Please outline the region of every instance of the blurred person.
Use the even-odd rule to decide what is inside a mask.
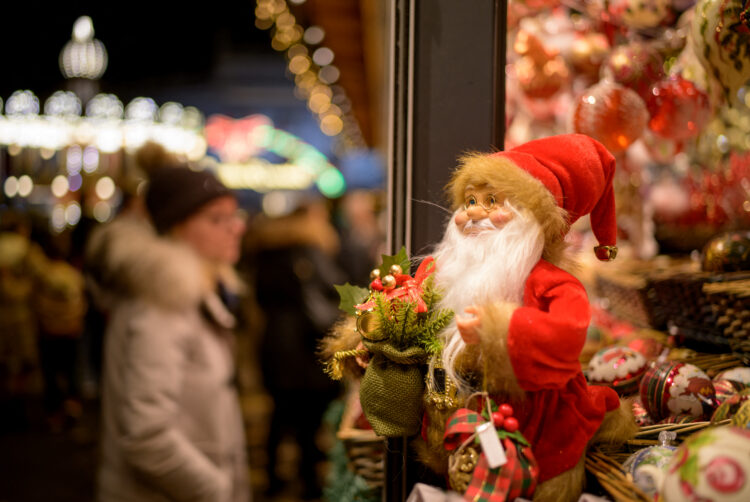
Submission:
[[[41,367],[44,384],[43,401],[48,423],[53,432],[61,432],[66,425],[74,425],[81,417],[82,411],[78,366],[79,361],[78,352],[87,305],[84,294],[84,280],[80,271],[65,261],[49,259],[35,280],[35,291],[32,302],[38,325],[38,344]]]
[[[185,167],[166,167],[153,170],[144,200],[151,222],[136,218],[118,218],[104,228],[90,244],[90,255],[100,258],[100,291],[109,296],[109,318],[105,341],[102,395],[101,456],[98,477],[98,499],[104,501],[176,501],[237,502],[250,500],[243,425],[235,383],[233,344],[234,316],[223,299],[241,288],[231,266],[237,261],[244,222],[238,215],[238,204],[233,194],[208,171],[193,171]]]
[[[37,326],[31,301],[33,296],[34,282],[46,262],[46,257],[40,246],[30,239],[31,223],[24,214],[7,209],[0,213],[0,425],[14,427],[28,425],[27,398],[40,392],[41,386],[37,340]]]
[[[256,247],[251,258],[257,300],[265,319],[261,345],[261,367],[264,385],[274,402],[267,445],[268,495],[289,494],[295,490],[278,474],[279,446],[285,439],[292,438],[299,446],[298,473],[303,500],[320,498],[321,487],[316,470],[325,457],[316,443],[316,435],[320,429],[322,416],[328,405],[338,394],[338,386],[325,375],[316,355],[318,342],[338,317],[338,295],[332,285],[344,281],[345,277],[334,261],[340,245],[338,235],[329,221],[329,212],[324,202],[307,202],[289,215],[276,218],[261,218],[255,222],[248,235],[250,243]]]
[[[83,345],[84,378],[83,385],[86,398],[98,398],[102,367],[103,343],[108,315],[113,299],[107,292],[111,289],[106,257],[112,252],[109,236],[118,234],[108,228],[113,225],[98,224],[85,237],[83,268],[86,285],[86,297],[89,304],[84,324]],[[122,199],[114,218],[118,223],[112,227],[118,228],[122,220],[127,226],[141,224],[149,218],[145,205],[143,191],[150,173],[160,168],[178,165],[180,161],[160,144],[152,141],[148,141],[136,150],[128,169],[118,184],[121,189]]]
[[[341,225],[341,249],[338,260],[342,267],[347,273],[352,284],[369,284],[371,271],[380,261],[385,239],[379,223],[376,210],[377,200],[377,192],[366,190],[355,190],[345,194],[342,200],[343,221]]]

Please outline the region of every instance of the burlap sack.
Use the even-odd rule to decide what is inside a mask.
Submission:
[[[364,341],[365,345],[373,354],[361,382],[360,399],[363,411],[377,435],[388,437],[411,436],[419,431],[422,419],[422,400],[424,389],[423,363],[427,360],[427,354],[423,348],[413,347],[400,351],[387,342],[372,342]]]

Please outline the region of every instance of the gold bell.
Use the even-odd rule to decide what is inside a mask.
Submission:
[[[377,267],[370,272],[370,277],[371,281],[379,278],[380,276],[380,271]]]
[[[384,288],[385,289],[391,289],[395,287],[396,285],[396,280],[394,276],[389,274],[382,278],[381,281]]]
[[[389,271],[391,275],[398,275],[403,273],[403,270],[401,266],[397,264],[392,264],[389,270]]]

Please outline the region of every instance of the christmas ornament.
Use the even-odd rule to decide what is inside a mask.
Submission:
[[[622,152],[641,135],[648,121],[648,112],[642,99],[633,91],[618,84],[604,80],[586,90],[578,100],[573,116],[573,127],[576,132],[588,135],[599,141],[613,153]]]
[[[666,17],[669,11],[670,4],[670,0],[616,0],[610,3],[610,12],[621,20],[627,27],[638,30],[657,27]]]
[[[750,397],[750,390],[746,389],[738,392],[732,385],[730,381],[726,380],[720,380],[714,384],[716,388],[724,387],[726,394],[720,402],[721,403],[711,417],[711,422],[717,423],[735,416],[743,405]]]
[[[578,72],[590,78],[595,79],[598,77],[600,69],[610,49],[610,45],[605,35],[595,32],[591,32],[580,35],[572,42],[568,56],[571,66]]]
[[[638,352],[646,358],[646,360],[651,360],[659,356],[664,348],[664,344],[655,338],[647,337],[638,337],[631,340],[627,343],[627,347],[628,347]]]
[[[742,390],[747,387],[750,387],[750,368],[745,366],[739,366],[718,373],[714,378],[714,380],[728,380],[732,382],[738,390]]]
[[[535,489],[539,473],[539,469],[528,442],[517,430],[518,422],[512,415],[512,409],[508,406],[500,410],[486,393],[477,393],[468,398],[467,403],[471,403],[475,396],[479,398],[481,413],[468,408],[460,408],[447,420],[444,437],[445,449],[452,452],[449,461],[449,481],[452,489],[464,494],[464,500],[480,500],[502,502],[520,497],[531,497]],[[483,441],[482,434],[491,434],[493,439],[500,439],[501,443],[496,445],[501,451],[486,451],[495,443]],[[506,460],[500,465],[492,467],[488,459],[498,453]],[[502,420],[503,426],[496,430],[492,425]],[[481,451],[476,447],[481,444]]]
[[[607,385],[614,389],[621,395],[626,395],[636,392],[641,378],[646,370],[647,362],[644,356],[632,348],[626,347],[612,347],[603,349],[596,353],[589,363],[588,379],[590,383]]]
[[[702,253],[702,270],[710,272],[730,272],[746,270],[750,270],[750,231],[737,231],[733,232],[724,233],[711,239],[704,247]],[[744,377],[747,382],[750,382],[750,368],[741,368],[748,375]]]
[[[697,422],[704,421],[703,417],[698,417],[682,413],[684,414],[671,415],[657,422],[657,424],[680,424]]]
[[[717,404],[713,385],[709,377],[701,370],[692,364],[679,362],[654,363],[646,372],[640,382],[640,395],[642,403],[651,417],[656,420],[661,420],[673,415],[679,415],[683,414],[698,418],[707,419],[712,413]]]
[[[639,396],[634,399],[632,403],[632,407],[634,418],[637,424],[641,427],[649,425],[653,425],[653,421],[644,407],[641,401],[640,396]]]
[[[714,379],[713,383],[717,402],[720,405],[730,398],[738,394],[739,391],[735,384],[729,380],[725,379]]]
[[[381,282],[383,289],[388,290],[395,288],[396,284],[396,279],[393,275],[389,274],[387,275],[381,279]]]
[[[694,83],[677,75],[673,75],[654,85],[646,102],[651,117],[648,123],[649,129],[659,136],[676,140],[683,140],[697,136],[711,118],[711,109],[707,95],[696,87]]]
[[[640,139],[653,162],[667,166],[672,166],[675,160],[675,156],[682,150],[682,142],[675,141],[671,139],[660,137],[655,134],[651,131],[647,129]]]
[[[516,77],[521,90],[526,96],[536,99],[547,99],[557,93],[569,81],[569,73],[564,61],[558,51],[545,48],[537,37],[525,30],[519,30],[514,46],[515,51],[521,56],[514,65]]]
[[[655,497],[658,493],[665,475],[667,468],[677,449],[672,443],[676,438],[676,433],[671,431],[663,431],[659,433],[659,445],[644,448],[632,454],[623,464],[623,470],[631,474],[635,485],[650,497]]]
[[[642,99],[646,100],[653,83],[660,80],[663,75],[663,61],[658,52],[650,46],[641,42],[633,42],[633,43],[616,47],[610,53],[602,69],[602,76],[635,91]]]
[[[736,412],[731,418],[731,425],[741,428],[750,429],[750,399],[741,404],[739,409]]]
[[[750,4],[745,0],[702,0],[696,4],[692,25],[692,35],[695,45],[695,53],[701,60],[708,74],[712,75],[723,90],[726,99],[730,101],[738,89],[750,79],[750,20]]]
[[[675,453],[667,469],[661,492],[661,496],[665,502],[702,501],[741,501],[750,500],[750,431],[728,426],[722,426],[703,430],[687,438]]]

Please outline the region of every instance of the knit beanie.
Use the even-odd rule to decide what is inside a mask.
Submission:
[[[164,234],[175,225],[183,221],[193,214],[210,201],[223,196],[233,196],[232,191],[222,184],[209,170],[195,171],[186,167],[163,167],[152,171],[145,198],[145,203],[149,214],[158,233]]]

